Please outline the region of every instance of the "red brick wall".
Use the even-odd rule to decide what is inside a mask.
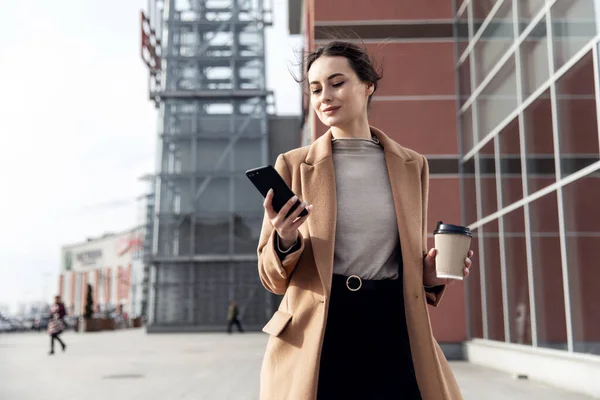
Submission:
[[[391,42],[385,38],[367,40],[367,51],[383,68],[383,78],[371,105],[369,122],[380,129],[401,144],[428,156],[445,155],[458,156],[458,137],[456,115],[454,56],[453,40],[448,38],[432,39],[395,39]],[[377,25],[378,21],[387,21],[392,24],[396,20],[417,25],[434,20],[446,21],[452,18],[452,4],[450,0],[411,1],[407,0],[378,0],[351,3],[340,0],[316,1],[305,1],[308,32],[305,32],[306,50],[314,49],[314,26],[321,28],[366,24]],[[465,299],[463,284],[457,284],[449,289],[440,308],[429,308],[435,337],[441,342],[459,342],[466,339]],[[434,176],[430,180],[430,200],[428,218],[428,229],[431,233],[436,222],[442,220],[451,223],[460,223],[460,194],[458,176]],[[311,128],[314,138],[319,137],[326,129],[313,114],[314,123]],[[433,239],[428,245],[433,246]]]
[[[349,21],[382,20],[417,20],[448,19],[452,19],[452,4],[450,0],[429,0],[425,1],[405,0],[383,0],[357,1],[350,4],[341,0],[329,0],[327,1],[315,1],[316,6],[315,11],[317,21]]]

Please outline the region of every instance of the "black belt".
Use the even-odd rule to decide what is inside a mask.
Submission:
[[[372,290],[398,287],[402,284],[400,279],[369,280],[361,279],[359,276],[355,275],[346,276],[338,274],[333,274],[332,281],[332,285],[338,286],[342,286],[348,290],[353,291]]]

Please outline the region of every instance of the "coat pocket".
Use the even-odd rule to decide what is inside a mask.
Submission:
[[[279,336],[284,329],[292,318],[292,314],[283,311],[277,310],[274,314],[268,323],[263,327],[262,331],[270,335],[275,336]]]

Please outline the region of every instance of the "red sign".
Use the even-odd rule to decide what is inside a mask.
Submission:
[[[149,68],[152,75],[155,75],[159,73],[161,69],[161,42],[156,36],[156,32],[152,27],[149,19],[142,10],[141,15],[141,55],[143,60]]]

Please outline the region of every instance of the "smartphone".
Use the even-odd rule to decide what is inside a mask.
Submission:
[[[270,189],[273,189],[274,195],[272,200],[272,204],[275,211],[278,213],[288,200],[294,196],[293,192],[288,186],[284,180],[276,170],[270,165],[247,170],[246,175],[262,195],[265,197]],[[302,203],[299,199],[291,208],[285,217],[287,217]],[[305,208],[299,215],[302,217],[308,214],[308,212]]]

